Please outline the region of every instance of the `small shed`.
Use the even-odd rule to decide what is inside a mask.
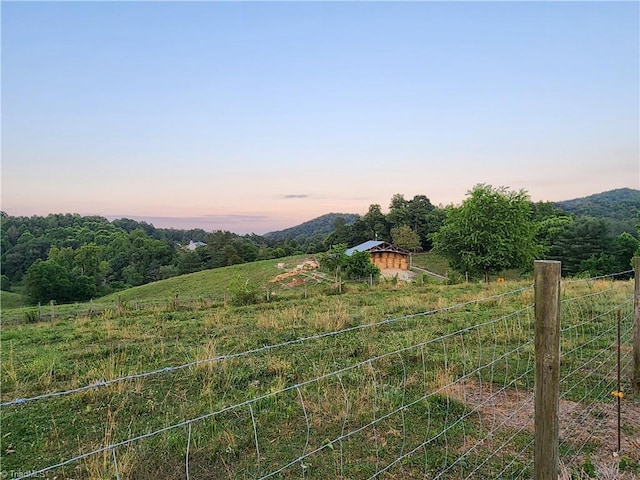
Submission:
[[[382,270],[389,269],[394,269],[409,270],[410,264],[410,252],[406,251],[387,242],[370,240],[345,251],[348,256],[357,251],[365,251],[369,253],[372,261],[376,266]]]

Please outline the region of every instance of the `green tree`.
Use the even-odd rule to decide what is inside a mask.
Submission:
[[[436,208],[425,195],[416,195],[410,200],[406,200],[402,194],[395,194],[392,198],[390,205],[390,210],[387,216],[388,223],[390,224],[391,228],[403,225],[409,226],[418,235],[422,250],[428,250],[432,248],[432,235],[442,227],[445,216],[444,209]]]
[[[633,267],[632,264],[632,260],[636,251],[640,248],[640,241],[627,232],[624,232],[613,239],[613,252],[614,260],[613,271],[608,273],[616,273],[626,271]]]
[[[70,271],[74,268],[75,262],[75,252],[72,247],[64,247],[52,246],[48,253],[47,260],[50,260],[66,268]]]
[[[407,225],[400,225],[391,229],[391,234],[392,242],[395,246],[414,252],[421,249],[421,244],[419,235]]]
[[[198,248],[194,251],[190,250],[183,250],[178,253],[177,264],[177,273],[181,275],[195,272],[201,270],[203,264],[202,260],[197,252]]]
[[[545,256],[551,253],[554,245],[565,231],[574,221],[573,217],[565,216],[551,216],[542,220],[535,221],[536,228],[535,243],[539,246],[541,255]]]
[[[562,262],[562,275],[570,276],[585,272],[599,274],[602,270],[601,265],[609,259],[601,256],[605,254],[611,254],[612,250],[613,240],[605,220],[591,217],[578,217],[563,230],[562,230],[549,250],[548,258]]]
[[[337,244],[319,257],[321,268],[335,275],[336,282],[339,282],[341,270],[345,265],[347,261],[347,257],[346,252],[347,248],[346,244]]]
[[[350,228],[345,218],[341,216],[339,216],[334,219],[333,226],[333,232],[326,237],[325,244],[330,250],[333,246],[341,244],[348,244],[351,238]]]
[[[24,278],[25,292],[28,299],[33,303],[46,303],[51,300],[55,300],[59,302],[65,302],[71,299],[71,290],[70,273],[68,269],[61,265],[49,260],[38,260],[30,266]]]
[[[360,251],[355,251],[350,256],[346,256],[344,264],[344,269],[346,277],[353,280],[359,280],[372,278],[377,279],[380,274],[380,270],[371,260],[370,254],[368,252]]]
[[[475,186],[461,206],[449,208],[443,227],[433,235],[434,249],[446,257],[454,269],[462,273],[483,274],[487,283],[490,274],[513,268],[526,268],[533,260],[538,252],[534,239],[535,231],[534,225],[530,220],[531,205],[528,195],[525,191],[510,191],[504,187],[494,188],[489,185],[480,184]]]
[[[406,224],[408,221],[408,214],[407,210],[408,206],[408,202],[402,194],[397,193],[393,195],[389,206],[389,210],[388,219],[391,223],[395,225]]]
[[[366,227],[367,240],[374,240],[389,241],[390,239],[388,223],[384,214],[382,213],[380,205],[376,204],[371,204],[367,213],[362,219]]]

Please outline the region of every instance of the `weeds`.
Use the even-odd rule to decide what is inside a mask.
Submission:
[[[121,317],[112,307],[93,317],[75,317],[73,321],[3,326],[2,370],[3,401],[175,366],[194,361],[202,363],[67,396],[7,407],[3,414],[2,462],[4,470],[41,468],[65,458],[179,424],[186,419],[204,418],[191,424],[190,472],[213,478],[259,477],[317,449],[315,454],[284,469],[278,478],[367,478],[389,464],[388,477],[429,478],[447,468],[447,478],[463,478],[473,471],[478,479],[528,472],[531,460],[519,453],[532,440],[529,431],[519,432],[514,438],[519,448],[495,450],[499,442],[514,435],[508,430],[489,433],[475,412],[455,394],[462,377],[486,386],[532,389],[532,290],[480,302],[474,300],[528,286],[526,282],[492,285],[387,284],[345,291],[341,296],[282,297],[276,302],[223,307],[221,303],[204,306],[200,298],[191,310],[182,302],[168,310],[166,302],[155,310],[125,311]],[[606,327],[612,321],[607,311],[629,298],[631,283],[611,290],[611,282],[565,285],[567,343],[563,365],[588,367],[587,360],[612,350],[613,338]],[[120,478],[178,478],[184,475],[188,427],[182,426],[115,449]],[[59,478],[116,478],[112,451],[104,451],[58,473]],[[590,383],[572,378],[576,396],[587,401],[599,395]],[[312,340],[264,351],[260,348],[309,336]],[[637,465],[631,457],[618,469],[632,471]],[[589,373],[603,379],[607,373],[594,367]],[[581,324],[594,316],[600,319],[596,326]],[[361,326],[365,328],[333,335],[335,331]],[[258,353],[230,358],[251,349]],[[578,297],[596,291],[598,298]],[[415,315],[444,308],[437,314]],[[157,298],[170,298],[170,291]]]

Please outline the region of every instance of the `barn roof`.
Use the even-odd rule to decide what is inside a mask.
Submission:
[[[399,253],[404,255],[408,255],[410,253],[387,242],[370,240],[361,244],[346,250],[345,254],[349,256],[358,251],[377,252],[390,252]]]

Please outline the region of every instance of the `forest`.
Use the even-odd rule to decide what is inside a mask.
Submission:
[[[91,299],[130,287],[201,270],[298,254],[314,254],[328,251],[337,245],[353,246],[371,239],[387,241],[412,252],[430,251],[439,240],[436,250],[448,258],[453,268],[480,276],[484,272],[514,266],[513,252],[502,249],[503,262],[487,263],[487,257],[496,253],[482,253],[474,263],[467,254],[465,262],[456,256],[472,247],[463,244],[471,237],[488,245],[494,241],[505,244],[500,237],[490,238],[486,222],[494,221],[493,231],[504,230],[503,237],[522,229],[530,246],[511,248],[530,257],[562,260],[564,275],[573,276],[583,273],[598,275],[629,270],[632,256],[638,251],[639,191],[624,192],[626,200],[618,204],[605,193],[580,204],[593,205],[593,211],[582,209],[579,215],[567,213],[549,202],[531,202],[525,192],[516,192],[501,211],[498,206],[482,207],[485,211],[472,210],[474,195],[485,192],[493,203],[511,192],[484,186],[476,188],[461,206],[434,206],[424,194],[407,199],[401,194],[392,195],[386,214],[379,204],[371,204],[366,215],[328,214],[288,230],[260,235],[239,235],[226,231],[183,230],[156,228],[151,224],[124,218],[111,221],[99,216],[83,216],[76,214],[52,214],[47,216],[15,217],[1,212],[1,289],[7,291],[20,291],[35,303],[53,299],[61,303]],[[455,226],[456,218],[461,219],[466,210],[475,219],[487,218],[469,233]],[[207,244],[192,250],[184,248],[192,240]],[[507,229],[506,218],[516,219]],[[458,223],[468,226],[473,223],[465,220]]]

